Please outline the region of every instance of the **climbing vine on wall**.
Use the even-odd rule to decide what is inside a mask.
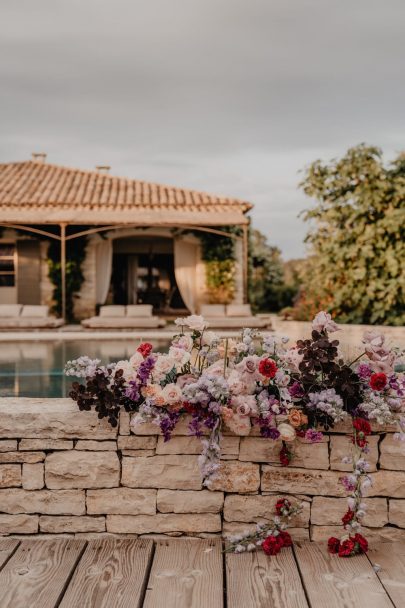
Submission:
[[[86,253],[87,237],[81,237],[67,242],[66,247],[66,315],[68,320],[74,319],[74,298],[80,290],[84,280],[82,268]],[[51,281],[54,286],[53,297],[55,304],[52,311],[59,316],[62,312],[61,279],[60,243],[56,241],[51,241],[48,250],[48,274]]]
[[[206,285],[210,303],[229,303],[233,300],[235,292],[235,242],[233,238],[210,233],[198,232],[198,238],[200,239],[202,247],[202,258],[205,263],[206,273]],[[221,226],[216,229],[232,234],[239,235],[241,230],[237,227],[227,227]]]

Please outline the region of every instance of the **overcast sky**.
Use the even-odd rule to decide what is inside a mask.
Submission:
[[[286,259],[303,255],[306,227],[296,214],[312,203],[296,188],[300,178],[299,170],[317,158],[328,159],[363,141],[383,147],[387,159],[405,146],[405,0],[0,0],[0,162],[28,159],[32,151],[46,151],[49,162],[88,169],[98,164],[110,164],[114,174],[243,198],[254,203],[253,224],[267,234],[270,242],[280,246]]]

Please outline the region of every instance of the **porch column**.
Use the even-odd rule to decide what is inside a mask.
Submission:
[[[249,226],[243,224],[243,242],[242,240],[243,248],[243,285],[244,299],[244,303],[248,303],[248,236]]]
[[[61,255],[61,295],[62,317],[65,321],[66,317],[66,224],[61,222],[60,227]]]

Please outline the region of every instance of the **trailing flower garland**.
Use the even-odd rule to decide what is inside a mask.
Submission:
[[[345,547],[351,547],[351,553],[364,551],[365,545],[357,535],[364,510],[363,493],[369,483],[365,459],[370,422],[384,424],[393,422],[393,413],[401,411],[405,403],[405,376],[393,370],[399,354],[386,345],[384,337],[374,332],[366,332],[363,339],[364,352],[350,364],[345,363],[339,353],[339,341],[328,337],[339,329],[329,314],[320,311],[313,320],[311,338],[297,341],[291,348],[287,347],[288,339],[244,329],[239,340],[223,339],[207,329],[207,324],[202,317],[194,315],[176,321],[179,331],[173,338],[168,353],[154,353],[150,343],[142,343],[130,359],[105,366],[85,356],[66,364],[66,374],[84,378],[86,383],[74,382],[70,394],[81,410],[96,409],[99,418],[106,417],[112,426],[117,426],[120,409],[135,413],[130,424],[135,427],[142,422],[152,422],[159,426],[165,441],[169,441],[173,431],[184,414],[190,414],[189,434],[201,438],[202,448],[199,463],[204,485],[209,488],[220,467],[222,431],[224,427],[239,435],[248,435],[253,425],[259,426],[261,437],[280,441],[280,463],[287,467],[294,455],[294,442],[296,438],[313,444],[322,440],[322,429],[328,430],[347,418],[353,419],[353,474],[343,479],[349,493],[349,510],[343,521],[349,534]],[[330,546],[342,554],[341,545]]]

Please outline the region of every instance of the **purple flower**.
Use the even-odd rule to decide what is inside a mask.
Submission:
[[[199,438],[203,435],[201,428],[201,419],[199,414],[192,414],[192,419],[189,424],[189,430],[191,435]]]
[[[164,437],[164,442],[169,441],[171,437],[171,433],[175,427],[181,415],[177,412],[166,412],[165,414],[161,415],[159,423],[162,433]]]
[[[352,475],[350,476],[345,476],[340,479],[341,482],[344,487],[348,492],[352,492],[355,490],[357,482],[356,478]]]
[[[308,428],[305,434],[305,439],[311,442],[312,443],[316,443],[322,441],[323,435],[323,433],[319,431],[314,430],[316,429]]]
[[[287,389],[292,397],[299,398],[303,396],[304,394],[304,390],[300,383],[296,381]]]
[[[140,396],[139,387],[136,380],[134,380],[129,382],[129,387],[126,389],[125,394],[128,398],[135,402],[139,400]]]
[[[152,356],[148,356],[140,365],[138,369],[138,377],[142,384],[145,384],[148,379],[153,368],[155,363],[155,358],[152,354]]]
[[[372,371],[370,367],[367,363],[360,363],[357,369],[357,373],[360,378],[364,380],[368,380],[372,373]]]

